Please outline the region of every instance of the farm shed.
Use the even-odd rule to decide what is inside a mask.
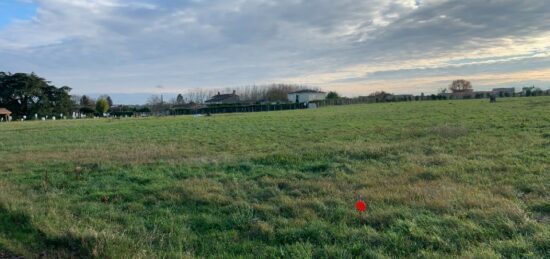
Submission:
[[[2,118],[6,121],[8,121],[12,113],[12,112],[5,108],[0,108],[0,118]]]
[[[311,90],[299,90],[301,91],[297,91],[289,93],[288,94],[288,101],[292,102],[301,103],[306,103],[312,101],[319,100],[323,100],[327,97],[327,93],[321,91]]]

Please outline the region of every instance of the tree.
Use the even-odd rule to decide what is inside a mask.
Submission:
[[[288,93],[294,91],[291,86],[276,85],[272,85],[267,89],[265,94],[264,99],[268,101],[286,101],[288,98]]]
[[[101,114],[107,113],[108,112],[110,107],[109,106],[109,102],[104,98],[100,98],[102,99],[98,99],[96,103],[96,111]]]
[[[331,99],[339,99],[340,97],[338,93],[333,91],[332,91],[328,93],[326,97],[326,99],[330,100]]]
[[[460,79],[458,80],[453,81],[449,87],[449,91],[450,89],[453,93],[470,92],[472,91],[472,86],[470,82],[466,80]]]
[[[208,90],[207,90],[199,88],[195,89],[192,89],[187,92],[186,95],[189,101],[197,103],[203,103],[211,96],[212,96],[214,91],[209,92]]]
[[[147,105],[151,112],[158,114],[167,109],[169,105],[165,104],[163,101],[161,96],[157,95],[152,95],[148,98]]]
[[[96,110],[92,108],[88,107],[81,107],[79,110],[79,111],[81,114],[92,115],[96,112]]]
[[[287,101],[288,97],[288,94],[295,91],[308,89],[313,90],[320,90],[317,88],[309,88],[304,86],[287,84],[274,84],[269,86],[268,85],[263,99],[269,101]]]
[[[83,95],[80,99],[80,106],[82,107],[86,107],[91,108],[96,106],[95,101],[91,98],[86,95]]]
[[[33,73],[29,74],[23,73],[15,73],[15,74],[0,72],[0,106],[5,107],[12,111],[14,117],[31,116],[35,114],[46,115],[58,115],[61,113],[66,114],[70,112],[73,107],[70,95],[71,88],[65,86],[60,88],[56,87],[49,82]]]
[[[176,99],[176,103],[177,105],[181,105],[185,104],[185,102],[184,98],[182,94],[178,94]]]
[[[105,99],[108,103],[110,108],[111,107],[113,106],[113,102],[110,96],[105,94],[103,95],[102,95],[97,99]]]
[[[54,115],[61,114],[67,114],[71,113],[74,107],[74,104],[71,98],[70,94],[71,88],[64,86],[60,88],[57,88],[53,86],[49,86],[47,93],[48,99],[52,106],[52,110]]]

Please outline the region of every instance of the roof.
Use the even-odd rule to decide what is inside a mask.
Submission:
[[[12,112],[5,108],[0,108],[0,115],[11,115],[12,113]]]
[[[495,88],[491,91],[513,91],[516,89],[514,88]]]
[[[293,91],[295,92],[291,92],[288,94],[304,93],[326,93],[324,92],[315,90],[307,89],[302,89],[304,90]]]
[[[235,94],[219,94],[212,97],[208,100],[205,102],[220,102],[230,98],[237,97],[239,96]]]

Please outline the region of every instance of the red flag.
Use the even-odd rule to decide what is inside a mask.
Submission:
[[[358,200],[355,205],[357,210],[360,212],[365,212],[367,208],[367,207],[366,203],[362,200]]]

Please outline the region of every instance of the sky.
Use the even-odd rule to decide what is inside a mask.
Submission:
[[[142,102],[152,93],[175,94],[197,88],[228,88],[275,83],[293,83],[336,91],[347,96],[358,96],[381,90],[394,93],[435,93],[455,79],[469,79],[476,90],[486,90],[496,87],[521,87],[529,84],[550,89],[550,3],[545,0],[332,0],[57,0],[0,0],[0,71],[36,73],[58,86],[67,85],[77,94],[112,94],[116,103]]]

